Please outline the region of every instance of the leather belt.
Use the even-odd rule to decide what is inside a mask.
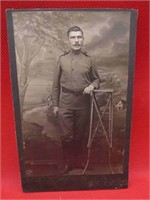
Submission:
[[[66,93],[71,93],[75,95],[82,95],[83,94],[83,90],[75,91],[70,90],[66,88],[62,87],[62,91]]]

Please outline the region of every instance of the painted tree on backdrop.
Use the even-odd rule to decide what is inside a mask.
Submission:
[[[23,109],[24,101],[27,89],[30,82],[39,74],[41,69],[37,67],[33,70],[32,62],[35,58],[38,59],[38,53],[42,51],[47,51],[51,52],[54,45],[57,50],[57,55],[64,51],[68,49],[67,45],[67,40],[65,40],[66,36],[66,32],[72,23],[72,21],[79,21],[84,19],[84,16],[82,14],[63,12],[64,13],[58,12],[26,11],[28,12],[17,12],[13,13],[14,30],[15,46],[17,61],[18,78],[19,88],[19,96],[20,100],[21,114],[23,114]]]

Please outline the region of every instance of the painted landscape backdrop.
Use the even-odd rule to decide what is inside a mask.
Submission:
[[[83,30],[85,39],[83,49],[95,58],[96,63],[101,81],[101,88],[110,89],[114,89],[113,96],[114,123],[113,136],[113,162],[120,164],[117,172],[122,169],[124,136],[126,111],[126,100],[127,88],[128,70],[129,48],[130,20],[130,13],[126,11],[119,11],[115,12],[109,11],[64,11],[60,10],[50,11],[29,11],[18,11],[13,13],[14,36],[15,40],[15,47],[17,66],[18,81],[20,104],[22,120],[22,131],[24,143],[25,160],[50,160],[59,165],[62,158],[60,153],[61,145],[59,137],[61,133],[57,120],[52,114],[51,101],[51,88],[53,80],[53,72],[59,56],[63,53],[69,50],[66,32],[71,26],[75,25],[80,26]],[[107,153],[106,144],[103,138],[94,146],[97,153],[93,153],[93,163],[107,163]],[[107,95],[101,94],[99,99],[102,103],[106,101]],[[27,170],[27,175],[33,175],[33,170]]]

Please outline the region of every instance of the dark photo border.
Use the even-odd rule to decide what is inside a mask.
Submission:
[[[23,155],[23,144],[21,120],[20,108],[18,105],[20,104],[19,99],[18,83],[16,63],[15,47],[14,36],[13,19],[12,14],[13,12],[30,11],[37,11],[37,9],[29,9],[25,10],[7,10],[6,15],[7,13],[7,22],[8,38],[10,59],[11,77],[11,82],[13,97],[14,108],[15,120],[17,139],[20,167],[22,183],[23,191],[26,192],[51,191],[58,191],[81,190],[106,189],[113,189],[128,188],[129,161],[130,141],[130,136],[132,116],[132,100],[133,94],[134,72],[135,57],[136,45],[136,36],[137,10],[127,9],[70,9],[76,11],[97,11],[101,12],[105,11],[112,12],[118,12],[122,11],[126,12],[130,12],[130,26],[129,49],[129,53],[128,76],[127,99],[126,125],[124,144],[124,155],[123,174],[112,174],[98,175],[100,174],[92,175],[79,175],[59,176],[61,175],[42,177],[28,177],[25,175],[25,171]],[[58,10],[56,11],[62,10],[66,11],[66,9],[38,9],[38,11],[49,11]]]

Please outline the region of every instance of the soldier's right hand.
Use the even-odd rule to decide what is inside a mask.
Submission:
[[[60,109],[56,106],[53,107],[53,112],[56,118],[58,115],[58,109]]]

